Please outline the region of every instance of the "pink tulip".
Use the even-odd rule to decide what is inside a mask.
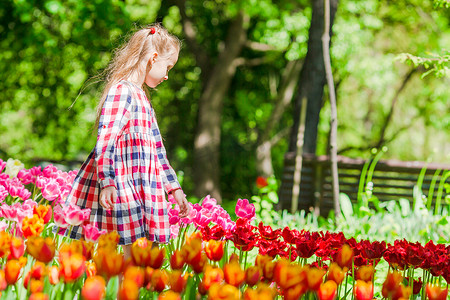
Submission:
[[[66,228],[70,225],[66,222],[65,218],[65,214],[61,206],[57,205],[56,205],[53,210],[53,213],[54,221],[57,227],[64,228]]]
[[[60,188],[58,184],[55,179],[50,179],[42,190],[42,196],[49,201],[53,201],[59,198],[61,193]]]
[[[174,239],[174,238],[178,237],[179,232],[179,228],[181,228],[177,225],[171,225],[170,228],[170,239]]]
[[[179,215],[179,211],[175,209],[169,209],[169,214],[168,212],[169,217],[169,221],[170,225],[172,225],[177,224],[180,220]]]
[[[208,195],[203,199],[202,203],[202,207],[210,210],[217,206],[217,202],[216,199],[210,197],[210,195]]]
[[[47,166],[46,166],[42,172],[44,176],[44,177],[49,178],[55,178],[59,175],[57,173],[58,169],[54,166],[51,164]]]
[[[6,162],[1,159],[0,160],[0,171],[1,173],[4,169],[6,165]]]
[[[90,214],[90,210],[89,208],[85,209],[82,209],[78,206],[72,203],[70,204],[62,210],[65,214],[65,218],[66,222],[70,224],[70,225],[77,226],[81,225],[85,220],[89,219]]]
[[[255,215],[255,208],[253,204],[249,203],[250,202],[246,199],[238,199],[237,204],[235,210],[236,216],[239,217],[243,218],[252,219]]]
[[[189,215],[185,218],[182,218],[181,221],[182,223],[187,224],[191,224],[196,216],[198,212],[194,207],[194,205],[192,205],[189,201],[188,205],[190,206],[190,211]],[[178,205],[177,206],[176,204],[175,209],[179,210]]]
[[[32,167],[29,171],[32,177],[32,183],[36,184],[36,181],[37,177],[41,176],[42,175],[41,166],[34,166],[36,167]]]
[[[37,176],[35,184],[37,188],[41,189],[42,190],[47,184],[48,179],[40,175],[38,176]]]
[[[8,195],[9,194],[6,188],[2,185],[0,185],[0,202],[4,201]]]
[[[35,206],[36,208],[38,205],[39,204],[35,201],[31,199],[28,199],[24,201],[22,206],[27,206],[31,207],[29,209],[33,210]]]
[[[101,235],[106,233],[107,232],[106,230],[102,230],[100,231],[94,226],[90,224],[88,224],[83,226],[84,230],[84,236],[86,241],[96,243]]]
[[[194,219],[193,220],[194,224],[198,227],[202,227],[201,228],[208,226],[211,221],[212,218],[207,216],[208,215],[203,214],[199,212],[198,212]]]
[[[17,209],[16,207],[12,207],[6,204],[4,204],[0,207],[1,217],[2,217],[9,221],[17,221]]]
[[[32,183],[34,179],[32,173],[29,171],[31,170],[23,169],[22,170],[21,169],[17,175],[17,178],[24,184],[26,185]]]

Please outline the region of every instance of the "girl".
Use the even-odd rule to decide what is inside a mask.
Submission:
[[[189,206],[175,174],[166,157],[166,153],[156,120],[154,111],[142,88],[144,84],[153,89],[168,78],[168,73],[177,61],[180,48],[180,41],[159,24],[138,30],[125,45],[117,51],[113,60],[107,70],[106,85],[97,110],[96,126],[98,133],[96,145],[78,172],[65,204],[74,203],[82,208],[91,208],[90,219],[85,222],[109,231],[117,231],[120,236],[119,244],[124,245],[125,255],[129,257],[132,243],[138,238],[145,237],[153,241],[164,243],[168,242],[170,235],[170,227],[168,219],[168,206],[164,192],[172,194],[180,208],[180,218],[189,214]],[[71,238],[80,239],[83,233],[83,226],[75,226],[66,232]]]

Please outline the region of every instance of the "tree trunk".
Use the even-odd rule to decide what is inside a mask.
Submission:
[[[316,153],[318,123],[323,101],[323,92],[326,81],[326,77],[323,56],[322,41],[322,37],[324,25],[324,0],[312,0],[313,9],[311,23],[309,31],[308,50],[300,75],[298,90],[294,102],[293,118],[294,122],[291,132],[288,152],[296,152],[302,105],[302,100],[305,96],[307,104],[303,148],[303,153]],[[330,33],[337,7],[338,0],[330,0]],[[290,209],[291,205],[289,203],[292,199],[281,199],[280,207],[283,209]],[[283,190],[283,186],[291,186],[286,180],[292,180],[286,177],[282,182],[281,190]],[[286,163],[284,169],[284,173],[288,172]],[[295,167],[301,168],[300,165]]]
[[[212,71],[206,83],[202,94],[199,100],[198,123],[194,143],[194,158],[193,173],[195,185],[195,193],[197,197],[202,197],[208,194],[220,201],[221,200],[220,187],[220,150],[221,128],[221,117],[223,101],[230,84],[231,80],[234,76],[236,68],[235,60],[239,55],[247,39],[247,27],[250,19],[241,11],[230,25],[224,46]]]

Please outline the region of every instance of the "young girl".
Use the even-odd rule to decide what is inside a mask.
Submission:
[[[170,236],[170,227],[168,219],[168,206],[164,192],[172,194],[180,208],[180,218],[189,214],[189,206],[175,174],[167,159],[165,150],[152,106],[142,88],[144,83],[152,89],[168,78],[168,73],[177,61],[180,48],[180,41],[159,24],[138,30],[125,45],[117,51],[113,60],[107,70],[106,85],[98,109],[96,124],[98,135],[96,145],[78,172],[65,204],[74,203],[82,208],[91,208],[90,219],[85,222],[109,231],[117,231],[120,236],[119,245],[131,245],[137,238],[146,237],[154,242],[167,243]],[[66,232],[71,238],[80,239],[83,234],[83,226],[76,226]],[[124,246],[125,255],[130,256],[130,246]]]

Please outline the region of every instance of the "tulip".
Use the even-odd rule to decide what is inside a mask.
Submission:
[[[48,276],[50,284],[55,285],[59,283],[59,270],[57,266],[52,266],[48,268]]]
[[[274,278],[275,282],[279,285],[281,289],[288,289],[294,286],[304,282],[306,278],[306,272],[301,266],[292,264],[286,259],[282,259],[276,262],[274,273]]]
[[[233,286],[238,287],[242,285],[244,283],[245,279],[245,272],[241,269],[240,264],[236,262],[226,263],[223,269],[226,283],[227,283]]]
[[[99,248],[103,248],[116,249],[120,238],[119,234],[115,231],[111,231],[100,236],[98,242],[98,246]]]
[[[256,180],[256,185],[258,189],[260,189],[267,186],[268,184],[267,178],[260,176],[258,176]]]
[[[135,300],[139,298],[139,288],[137,284],[133,280],[125,278],[122,283],[122,284],[119,289],[118,294],[118,299],[121,300]]]
[[[322,269],[314,268],[310,268],[306,269],[308,289],[311,290],[319,290],[323,280],[323,276],[325,275],[326,271]],[[325,288],[329,288],[332,284],[328,284]]]
[[[148,246],[147,239],[143,238],[140,238],[133,243],[131,249],[131,256],[133,260],[136,265],[144,267],[147,263],[149,259],[150,253],[150,249],[148,249]]]
[[[38,236],[34,236],[27,239],[27,252],[33,257],[37,260],[45,263],[49,263],[53,259],[55,252],[55,245],[53,241],[50,237],[44,238]]]
[[[353,255],[353,251],[349,245],[345,243],[339,251],[337,257],[336,262],[341,268],[348,267],[346,268],[351,268]]]
[[[180,270],[174,270],[168,274],[169,278],[169,284],[171,288],[171,290],[177,293],[182,293],[185,289],[188,277],[188,273],[184,276],[182,275],[182,271]]]
[[[43,220],[44,224],[46,224],[51,220],[52,216],[52,209],[50,205],[38,205],[40,206],[35,206],[33,212],[35,214],[40,218]]]
[[[25,247],[23,239],[19,237],[12,237],[11,241],[10,252],[10,257],[8,258],[17,259],[23,255],[25,251]]]
[[[261,278],[261,274],[260,269],[256,266],[251,266],[245,270],[245,282],[251,287],[255,285],[259,282]]]
[[[98,241],[99,237],[107,232],[106,230],[99,230],[94,226],[90,224],[88,224],[83,226],[84,232],[85,241],[95,243]]]
[[[238,199],[236,206],[235,211],[236,216],[241,218],[252,219],[255,215],[255,206],[252,204],[246,199]]]
[[[170,290],[163,293],[162,293],[158,296],[158,300],[181,300],[181,295],[173,291],[170,291]]]
[[[331,281],[325,281],[327,282],[321,284],[317,293],[318,297],[319,300],[332,300],[336,299],[337,293],[337,286],[336,282],[329,280]]]
[[[427,295],[430,300],[443,300],[447,299],[448,292],[448,288],[441,288],[440,286],[427,284],[426,287],[426,291]]]
[[[398,285],[399,286],[403,279],[402,275],[398,272],[394,271],[395,272],[388,272],[386,279],[383,284],[382,289],[382,293],[383,297],[387,298],[391,298],[393,294],[395,294],[397,290]]]
[[[248,288],[245,291],[243,296],[244,300],[268,300],[275,299],[276,293],[276,291],[272,288],[265,284],[260,283],[257,287],[256,289]],[[299,298],[298,296],[297,299]]]
[[[55,179],[49,178],[51,179],[48,179],[43,189],[42,190],[42,197],[49,201],[53,201],[59,198],[57,197],[60,197],[61,191],[61,190],[58,184]]]
[[[24,237],[27,238],[33,236],[39,236],[42,232],[44,228],[44,224],[43,220],[36,215],[34,215],[30,218],[31,217],[25,217],[23,220],[22,225],[22,229]]]
[[[49,298],[49,296],[41,292],[37,292],[39,293],[32,293],[28,299],[29,300],[48,300]]]
[[[354,294],[356,300],[372,300],[374,295],[374,287],[371,281],[367,282],[361,280],[357,280],[355,286]]]
[[[140,268],[142,267],[134,266],[128,266],[125,271],[124,274],[124,278],[130,279],[134,281],[140,287],[142,287],[144,285],[145,275],[144,269]]]
[[[29,282],[29,287],[30,293],[40,293],[44,291],[44,280],[42,279],[37,279],[31,278]]]
[[[97,268],[95,263],[93,262],[86,262],[86,273],[87,277],[91,277],[97,275]]]
[[[147,265],[155,269],[160,269],[164,261],[165,255],[165,250],[162,246],[161,249],[159,246],[155,247],[152,247],[151,245],[148,247],[151,247],[150,254],[149,256]]]
[[[66,222],[66,217],[65,213],[61,207],[61,206],[58,205],[54,207],[53,212],[54,221],[57,227],[62,228],[66,228],[70,225]]]
[[[159,293],[163,291],[165,289],[169,279],[166,271],[165,270],[155,269],[152,274],[151,279],[151,285],[154,291],[159,292]]]
[[[368,281],[372,281],[374,274],[374,267],[371,265],[364,265],[360,267],[359,267],[356,272],[356,279],[368,282]]]
[[[2,258],[9,255],[11,251],[11,242],[12,238],[10,234],[4,231],[0,231],[0,258]]]
[[[105,294],[106,283],[103,277],[99,276],[93,276],[87,278],[81,291],[81,295],[83,299],[88,300],[100,300],[104,298]]]
[[[174,250],[170,258],[170,263],[172,270],[176,270],[181,269],[184,267],[185,263],[185,253],[184,251],[176,250]]]
[[[123,269],[124,265],[124,259],[123,255],[119,253],[115,250],[111,250],[110,248],[99,248],[96,254],[93,259],[97,267],[100,274],[104,274],[108,277],[112,277],[117,275],[121,273]]]
[[[44,263],[37,261],[31,268],[29,272],[29,273],[31,277],[32,278],[40,280],[41,279],[46,275],[46,266]]]
[[[7,285],[5,274],[5,271],[1,269],[0,270],[0,292],[6,289]]]
[[[85,258],[79,253],[75,253],[68,255],[63,254],[63,256],[60,252],[60,273],[66,283],[74,282],[80,277],[82,276],[85,270]]]
[[[209,300],[224,299],[236,299],[236,300],[240,299],[240,292],[238,288],[232,285],[228,284],[223,285],[216,283],[212,284],[209,290],[208,297]]]
[[[271,261],[267,261],[263,266],[263,276],[266,281],[272,281],[274,276],[274,271],[276,264],[274,261],[270,260]]]
[[[224,272],[222,269],[213,267],[209,265],[207,265],[204,272],[204,275],[202,283],[203,283],[203,288],[207,291],[208,291],[213,283],[217,283],[221,284],[224,279]]]
[[[396,300],[409,299],[412,293],[411,287],[407,286],[404,286],[403,284],[399,284],[401,285],[398,285],[395,291],[392,296],[392,299]]]
[[[5,265],[5,279],[8,285],[12,285],[16,283],[18,279],[22,267],[21,263],[17,260],[13,259],[14,260],[8,260]]]
[[[338,264],[334,263],[331,263],[329,268],[328,271],[328,280],[332,280],[336,282],[337,285],[341,284],[345,277],[347,269],[345,268],[341,268]]]
[[[296,300],[306,293],[307,289],[307,285],[303,284],[305,283],[301,283],[283,291],[284,299],[287,300]]]
[[[213,261],[219,261],[222,259],[224,252],[224,241],[219,241],[211,240],[206,244],[205,248],[205,252],[208,258]]]

